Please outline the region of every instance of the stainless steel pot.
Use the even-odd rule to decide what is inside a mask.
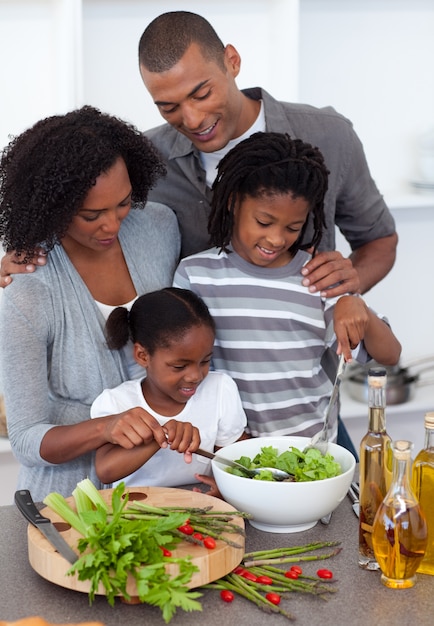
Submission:
[[[389,405],[399,404],[410,401],[414,397],[417,387],[426,384],[434,384],[434,380],[421,380],[421,372],[434,370],[434,356],[430,356],[413,362],[413,364],[405,367],[399,365],[392,367],[386,367],[387,374],[386,397],[386,404]],[[369,368],[378,365],[375,361],[371,361],[368,365],[364,366],[359,364],[350,364],[347,369],[347,374],[345,378],[345,386],[349,394],[353,399],[364,403],[368,403],[368,387],[367,376]],[[417,369],[418,365],[426,365],[418,370]],[[410,371],[414,369],[417,371]]]

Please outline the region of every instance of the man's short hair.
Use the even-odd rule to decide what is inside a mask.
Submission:
[[[182,57],[190,46],[194,43],[198,44],[205,59],[215,61],[224,69],[224,45],[212,26],[206,19],[194,13],[183,11],[175,11],[162,14],[151,22],[142,34],[139,44],[139,64],[149,71],[159,73],[171,69]]]

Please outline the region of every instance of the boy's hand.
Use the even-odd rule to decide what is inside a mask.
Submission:
[[[343,354],[346,362],[352,361],[351,350],[355,349],[364,338],[369,321],[369,315],[368,308],[362,298],[354,296],[343,296],[336,304],[334,312],[334,328],[338,343],[337,354]]]

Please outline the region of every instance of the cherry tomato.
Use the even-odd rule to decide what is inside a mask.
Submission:
[[[273,580],[269,577],[265,575],[261,575],[263,576],[259,576],[256,578],[256,582],[262,584],[267,585],[271,585],[273,584]]]
[[[230,590],[222,590],[220,593],[220,598],[221,596],[222,600],[229,603],[233,601],[235,596],[234,595]]]
[[[160,547],[161,551],[162,550],[164,558],[165,557],[171,557],[172,555],[171,551],[161,546]]]
[[[210,537],[205,537],[203,540],[203,542],[204,546],[208,549],[215,549],[216,545],[216,542],[214,538]]]
[[[299,575],[299,573],[291,569],[287,571],[286,571],[284,575],[286,577],[290,579],[294,579],[294,580],[298,579]]]
[[[290,570],[295,572],[299,574],[297,575],[301,575],[302,573],[302,568],[299,566],[294,565],[296,566],[290,566]]]
[[[276,593],[270,592],[265,595],[266,599],[273,604],[276,605],[280,604],[281,600],[281,596],[278,594]]]
[[[188,535],[193,535],[194,531],[193,527],[190,524],[186,523],[179,527],[178,526],[178,530],[182,533]]]
[[[194,532],[193,534],[193,538],[197,539],[197,540],[201,541],[203,540],[203,536],[202,534],[198,532]]]
[[[241,566],[237,566],[233,571],[234,574],[241,575],[247,570]]]
[[[329,579],[333,578],[333,574],[330,570],[326,569],[320,569],[316,571],[318,576],[319,577],[323,579]]]
[[[241,576],[248,580],[255,582],[257,581],[257,576],[248,570],[245,570],[245,571],[241,573]]]

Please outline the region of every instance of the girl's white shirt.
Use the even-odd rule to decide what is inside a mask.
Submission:
[[[160,415],[149,406],[142,393],[141,380],[128,381],[113,389],[106,389],[96,398],[91,408],[91,418],[117,414],[135,407],[142,407],[163,425],[170,419],[191,423],[199,429],[201,438],[201,447],[213,453],[216,446],[221,447],[231,444],[240,438],[246,427],[246,418],[236,384],[228,375],[222,372],[211,371],[198,387],[195,395],[190,398],[180,413],[172,418]],[[195,474],[212,474],[210,461],[194,453],[192,463],[188,465],[184,460],[184,455],[169,448],[158,450],[142,467],[123,479],[127,486],[160,486],[174,487],[196,482]]]

